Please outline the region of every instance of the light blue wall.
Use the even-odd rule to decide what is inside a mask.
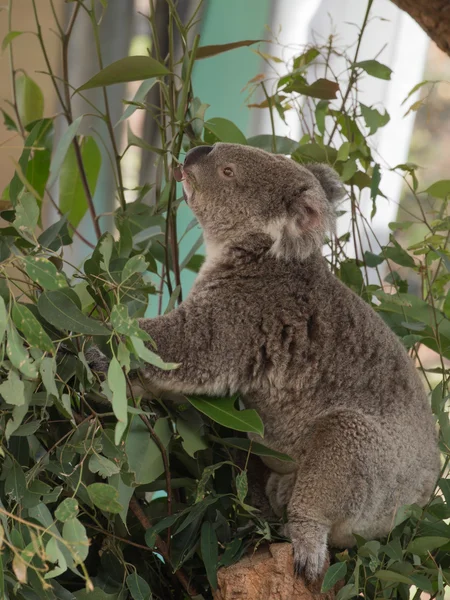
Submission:
[[[244,47],[196,62],[193,75],[193,85],[194,93],[202,102],[210,105],[205,118],[220,117],[232,120],[246,135],[249,125],[249,110],[245,103],[247,93],[243,89],[250,80],[261,71],[261,58],[249,47]],[[265,27],[270,22],[270,0],[206,0],[202,26],[200,45],[220,44],[249,39],[264,39],[269,37]],[[180,244],[180,257],[184,257],[200,234],[200,229],[196,226]],[[178,213],[178,230],[180,235],[193,218],[191,211],[184,203]],[[185,296],[195,278],[195,274],[185,271],[182,276],[182,285]]]

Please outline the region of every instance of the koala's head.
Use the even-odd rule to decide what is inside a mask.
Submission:
[[[236,144],[217,143],[213,146],[198,146],[187,153],[183,167],[175,172],[176,178],[183,181],[184,196],[203,228],[207,245],[222,247],[241,241],[249,234],[264,234],[273,240],[271,251],[275,256],[286,259],[296,258],[303,260],[322,246],[326,232],[334,229],[335,217],[334,203],[343,196],[343,190],[336,172],[328,166],[317,164],[302,166],[283,155],[274,155],[259,149]]]

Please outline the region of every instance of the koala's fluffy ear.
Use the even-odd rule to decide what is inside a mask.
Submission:
[[[333,204],[339,201],[344,196],[345,191],[336,171],[327,165],[319,163],[311,163],[304,166],[314,175],[321,185],[329,202]]]
[[[335,211],[335,203],[342,198],[345,192],[337,174],[331,167],[321,164],[309,164],[301,167],[310,171],[323,189],[327,201],[324,202],[323,196],[317,193],[317,188],[312,187],[305,190],[293,188],[283,198],[287,211],[287,215],[272,221],[267,231],[274,241],[271,251],[275,256],[286,260],[295,259],[304,260],[314,252],[320,249],[323,243],[326,233],[334,230],[336,216]]]

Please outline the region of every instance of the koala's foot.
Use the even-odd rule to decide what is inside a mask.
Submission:
[[[297,575],[303,575],[309,584],[316,581],[323,573],[328,556],[327,540],[329,529],[326,525],[310,520],[305,519],[297,520],[289,520],[287,526],[287,531],[292,542],[294,555],[294,570]]]

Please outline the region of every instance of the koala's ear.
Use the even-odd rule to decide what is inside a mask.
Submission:
[[[319,163],[310,164],[304,165],[316,178],[321,185],[329,202],[333,204],[341,200],[345,194],[345,190],[336,171],[327,165]]]
[[[335,203],[342,198],[345,192],[337,174],[331,167],[321,164],[299,165],[303,172],[306,168],[315,178],[315,184],[307,178],[308,182],[304,188],[294,186],[285,188],[286,191],[282,199],[286,209],[286,215],[272,221],[266,230],[274,242],[270,251],[276,256],[286,260],[295,259],[304,260],[314,252],[321,248],[327,232],[334,230],[336,217],[335,210]],[[323,194],[318,194],[319,184],[323,190],[328,201],[324,201]]]

